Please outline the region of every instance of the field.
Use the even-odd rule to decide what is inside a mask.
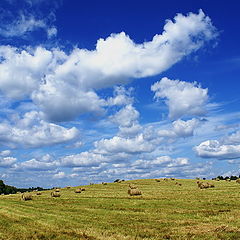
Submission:
[[[31,201],[20,201],[21,194],[0,196],[0,239],[57,239],[61,240],[74,239],[92,240],[99,239],[104,240],[147,239],[151,240],[172,239],[179,239],[183,240],[192,239],[225,240],[230,239],[235,240],[240,239],[240,185],[234,181],[230,182],[224,181],[213,181],[216,188],[201,189],[197,188],[196,180],[177,180],[182,186],[176,185],[174,180],[157,182],[153,179],[129,181],[119,183],[97,184],[85,186],[86,191],[78,194],[73,192],[75,188],[61,188],[61,198],[52,198],[49,191],[42,192],[38,197],[35,192]],[[143,192],[142,196],[128,196],[127,192],[129,183],[134,183]]]

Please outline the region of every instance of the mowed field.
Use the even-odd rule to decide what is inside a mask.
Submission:
[[[159,240],[164,239],[204,239],[213,240],[220,239],[225,240],[230,239],[235,240],[240,239],[240,185],[234,181],[230,182],[224,181],[207,181],[215,183],[215,188],[201,189],[197,188],[196,180],[177,180],[183,186],[175,185],[176,180],[163,181],[157,182],[153,179],[129,181],[119,183],[97,184],[85,186],[86,191],[78,194],[74,192],[75,187],[61,189],[61,197],[55,198],[50,196],[50,191],[44,191],[38,196],[33,192],[33,200],[25,201],[20,200],[21,194],[0,196],[0,239],[63,239],[80,239],[91,240],[100,239],[104,240],[145,239]],[[135,184],[142,192],[142,196],[128,196],[127,192],[129,183]]]

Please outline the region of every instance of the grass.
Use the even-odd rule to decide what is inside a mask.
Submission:
[[[63,240],[72,239],[95,240],[111,240],[115,239],[124,240],[140,239],[159,240],[163,239],[180,240],[197,239],[220,240],[235,240],[240,239],[240,185],[235,182],[215,181],[215,188],[198,190],[195,180],[176,180],[183,185],[178,187],[173,180],[157,182],[152,179],[143,180],[127,181],[120,183],[110,183],[106,185],[99,184],[84,186],[87,191],[80,193],[73,193],[76,188],[66,189],[61,189],[61,198],[52,198],[49,191],[44,191],[39,197],[34,193],[33,200],[27,201],[20,201],[20,194],[0,196],[0,239],[6,240],[15,239],[54,239]],[[143,192],[142,196],[128,197],[127,192],[129,183],[134,183]]]

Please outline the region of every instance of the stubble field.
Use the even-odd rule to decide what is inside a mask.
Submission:
[[[39,196],[33,193],[33,200],[21,201],[21,194],[0,196],[0,239],[54,239],[63,240],[72,239],[95,240],[120,240],[145,239],[154,240],[169,239],[176,240],[199,239],[214,240],[219,239],[226,240],[230,239],[235,240],[240,239],[240,185],[234,181],[230,182],[224,181],[207,181],[214,183],[215,188],[201,189],[197,188],[196,180],[170,180],[157,182],[153,179],[126,181],[119,183],[110,183],[106,185],[98,184],[82,186],[87,190],[78,194],[74,192],[76,187],[60,189],[61,197],[55,198],[51,197],[50,191],[44,191]],[[142,196],[128,196],[127,192],[129,183],[134,184],[142,191]],[[183,186],[175,185],[176,181]]]

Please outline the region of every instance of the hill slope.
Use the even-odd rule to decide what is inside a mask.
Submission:
[[[110,240],[117,239],[121,240],[128,239],[150,239],[154,240],[165,239],[215,239],[240,239],[240,185],[235,182],[215,181],[215,188],[198,190],[196,180],[170,180],[157,182],[153,179],[143,180],[127,181],[120,183],[97,184],[85,186],[86,191],[79,193],[74,193],[74,188],[64,188],[60,190],[62,196],[58,198],[52,198],[49,191],[44,191],[39,197],[34,192],[32,201],[20,201],[21,194],[0,196],[0,239],[75,239],[93,240],[98,239]],[[127,192],[129,183],[134,183],[143,192],[142,196],[128,196]],[[182,186],[176,185],[176,181],[182,184]]]

